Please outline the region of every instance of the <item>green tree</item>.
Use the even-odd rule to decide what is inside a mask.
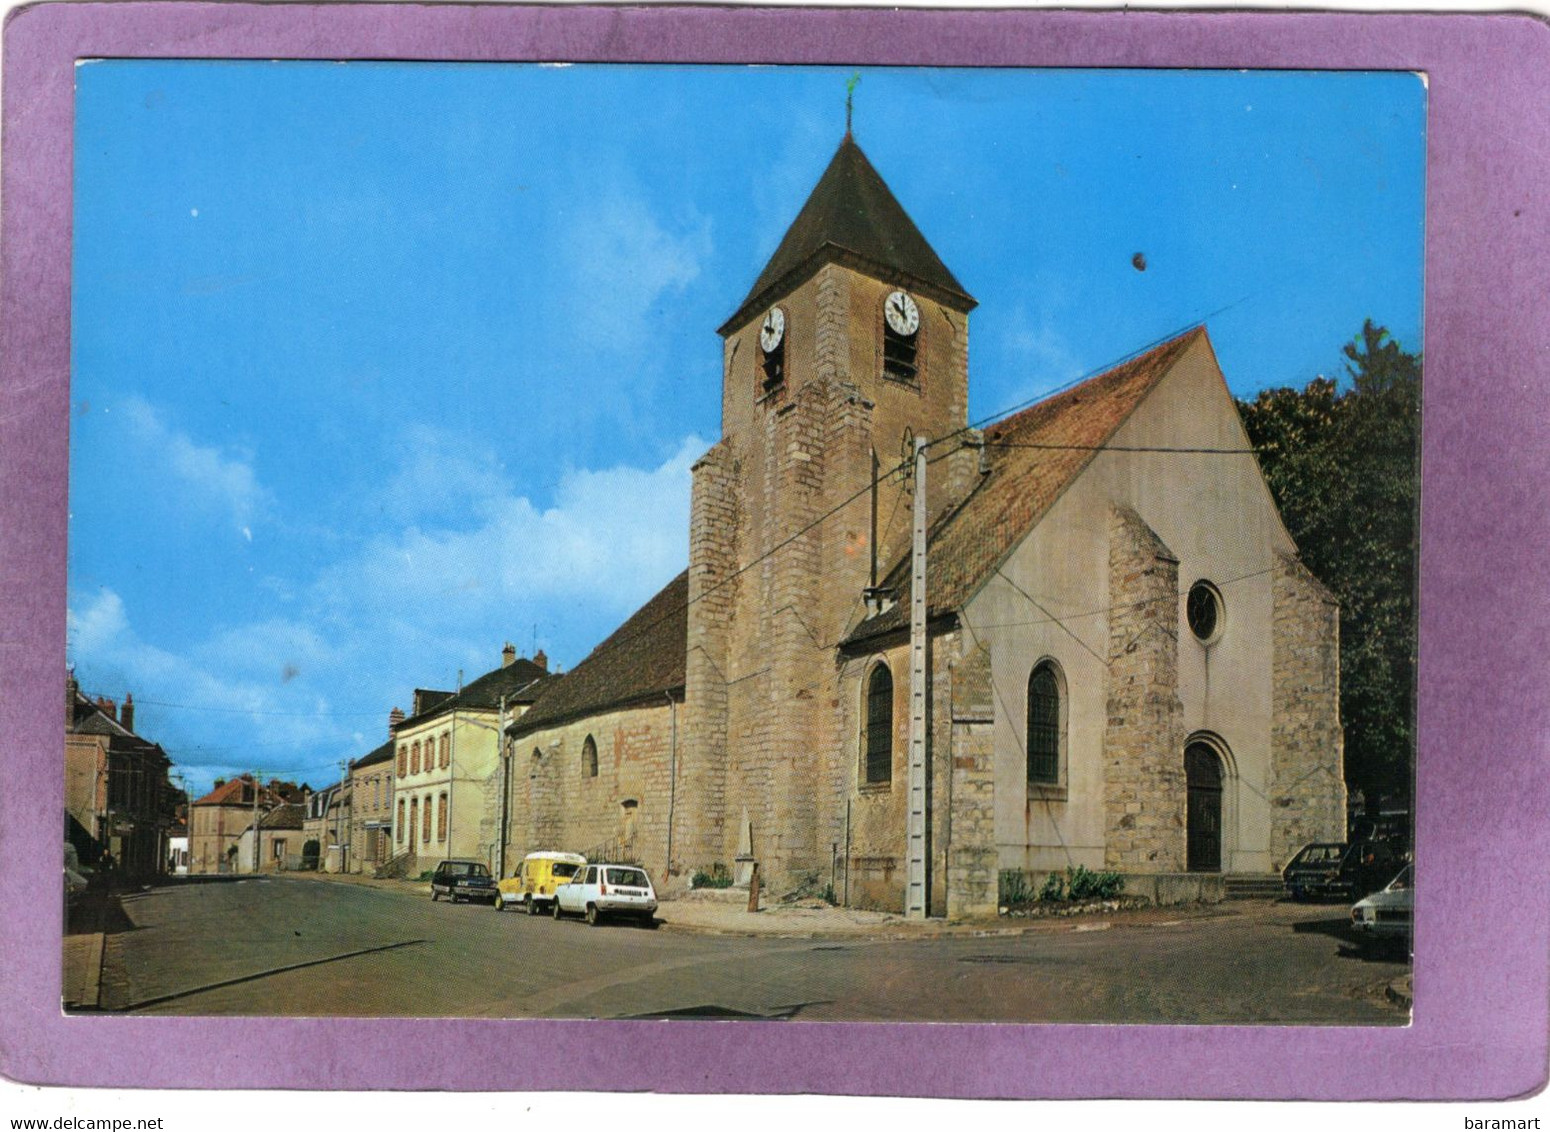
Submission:
[[[1368,319],[1358,336],[1343,347],[1349,383],[1343,391],[1330,378],[1316,377],[1304,390],[1272,389],[1238,406],[1268,483],[1305,564],[1336,594],[1341,606],[1341,699],[1347,783],[1373,801],[1382,792],[1408,795],[1413,772],[1420,383],[1421,361]]]

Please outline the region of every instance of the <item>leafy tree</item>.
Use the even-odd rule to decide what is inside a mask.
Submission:
[[[1373,802],[1380,793],[1409,794],[1413,768],[1416,619],[1418,472],[1421,357],[1407,352],[1369,319],[1358,336],[1343,347],[1349,384],[1342,392],[1333,380],[1318,376],[1302,391],[1286,388],[1265,390],[1252,402],[1239,402],[1239,410],[1273,494],[1306,565],[1336,594],[1341,606],[1341,709],[1345,735],[1346,780]]]

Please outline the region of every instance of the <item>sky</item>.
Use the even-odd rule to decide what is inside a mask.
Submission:
[[[505,641],[568,669],[687,563],[690,467],[720,434],[720,324],[739,305],[842,140],[847,68],[150,61],[113,60],[77,66],[68,658],[87,693],[136,700],[135,731],[162,744],[192,792],[246,769],[321,785],[386,739],[389,709],[410,709],[414,687],[450,689],[498,666]],[[971,316],[970,419],[990,418],[1203,321],[1235,394],[1344,374],[1342,347],[1369,317],[1420,350],[1425,84],[1409,73],[862,69],[855,93],[855,138],[942,259],[980,304]]]

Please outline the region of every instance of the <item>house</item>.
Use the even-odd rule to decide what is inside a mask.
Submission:
[[[500,753],[501,719],[526,711],[547,675],[547,660],[541,651],[531,660],[518,657],[509,642],[501,653],[501,665],[454,692],[416,689],[413,714],[393,727],[396,760],[394,780],[393,853],[407,873],[420,873],[451,857],[490,860],[500,839],[500,815],[488,803],[486,784],[504,768]]]
[[[1307,840],[1341,837],[1345,803],[1338,704],[1338,611],[1329,593],[1299,562],[1245,436],[1204,326],[1193,328],[980,430],[968,422],[968,341],[973,299],[928,243],[849,133],[769,262],[723,325],[722,437],[695,466],[688,567],[570,673],[543,685],[531,710],[506,725],[515,753],[505,801],[511,849],[597,847],[645,862],[670,888],[719,863],[785,892],[830,889],[845,903],[933,916],[993,912],[1004,876],[1032,882],[1076,866],[1122,873],[1128,890],[1166,899],[1218,893],[1225,875],[1270,876]]]
[[[307,807],[304,802],[282,802],[260,811],[256,824],[252,823],[238,836],[233,871],[240,873],[294,871],[307,867],[307,858],[304,853],[305,837],[304,829]]]
[[[390,730],[405,718],[401,710],[394,708],[389,719],[390,740],[350,764],[349,775],[351,796],[349,845],[351,850],[345,860],[344,871],[372,873],[388,863],[392,855],[392,837],[394,798],[394,744]]]
[[[344,864],[347,859],[351,827],[350,818],[351,795],[350,784],[347,778],[307,795],[304,800],[305,813],[301,854],[304,867],[330,872],[344,871]]]
[[[190,873],[237,872],[240,837],[262,813],[286,801],[301,801],[304,788],[288,782],[272,781],[266,785],[258,783],[250,773],[232,779],[216,778],[212,790],[189,805],[189,835]],[[247,862],[250,869],[252,860],[250,851]]]
[[[134,697],[126,694],[121,708],[108,698],[90,699],[81,692],[72,672],[66,679],[65,786],[65,837],[83,864],[96,864],[108,853],[118,869],[141,876],[165,871],[169,855],[168,833],[174,821],[177,796],[167,777],[171,762],[159,745],[134,733]]]

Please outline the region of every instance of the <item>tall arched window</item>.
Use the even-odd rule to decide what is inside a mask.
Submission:
[[[407,826],[405,815],[405,804],[403,799],[399,799],[397,809],[397,827],[396,831],[398,844],[403,844],[405,840],[405,833]]]
[[[1035,666],[1029,678],[1027,717],[1027,779],[1030,784],[1049,785],[1059,783],[1062,721],[1060,681],[1054,665],[1047,660]]]
[[[410,774],[418,774],[421,769],[421,746],[420,741],[416,740],[412,745],[410,769]]]
[[[597,777],[599,772],[597,748],[593,737],[589,734],[585,740],[582,753],[582,762],[583,776],[591,778]]]
[[[397,775],[400,779],[405,776],[407,772],[408,760],[408,746],[405,744],[399,744],[397,751]]]
[[[450,742],[449,733],[443,733],[440,739],[440,753],[439,764],[442,769],[446,769],[449,765],[450,757]]]
[[[409,836],[409,842],[412,848],[416,838],[416,832],[419,822],[419,800],[417,797],[410,800],[410,819],[408,824]]]
[[[867,686],[867,711],[865,773],[867,784],[891,782],[893,731],[893,683],[889,669],[885,664],[879,663],[873,669]]]
[[[428,845],[431,841],[432,813],[431,797],[427,795],[424,799],[422,815],[421,837],[423,842]]]
[[[442,792],[437,798],[437,840],[443,842],[447,839],[447,816],[448,796],[446,792]]]

